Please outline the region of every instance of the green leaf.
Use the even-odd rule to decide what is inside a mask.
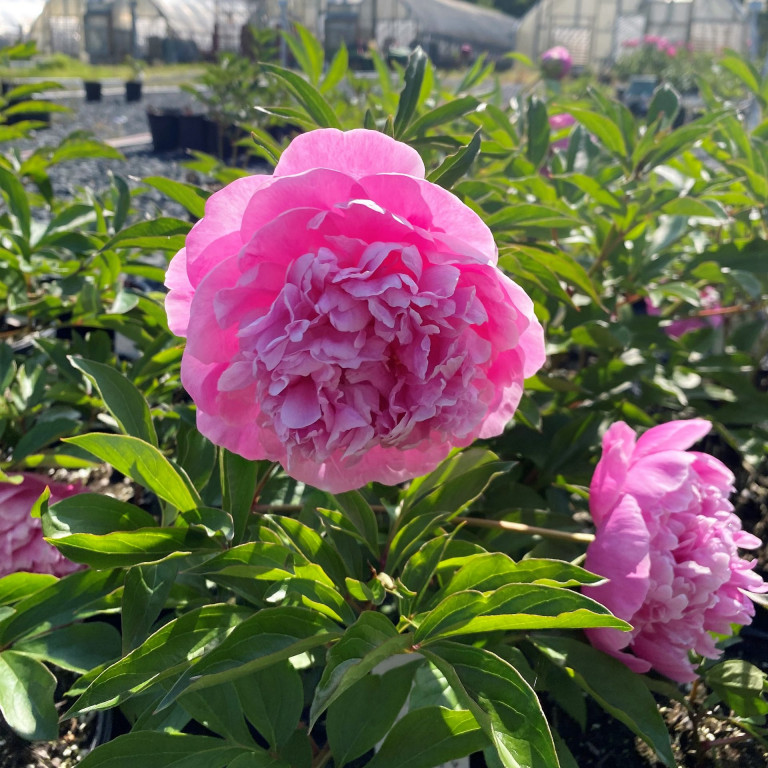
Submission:
[[[479,107],[480,101],[474,96],[466,95],[436,107],[427,112],[411,123],[406,132],[406,136],[413,137],[419,136],[431,128],[448,123],[464,115],[474,111]]]
[[[627,148],[621,131],[617,124],[608,116],[586,109],[568,106],[568,112],[602,143],[607,150],[623,160],[627,157]]]
[[[342,40],[341,47],[337,50],[329,66],[321,84],[320,89],[321,93],[332,92],[347,74],[348,66],[348,51],[346,46]]]
[[[42,516],[43,532],[45,536],[54,538],[77,533],[106,534],[116,531],[130,531],[155,526],[155,520],[151,515],[135,505],[120,501],[112,497],[95,493],[81,493],[64,499],[50,506]]]
[[[705,682],[722,701],[740,717],[746,718],[763,716],[768,713],[768,701],[765,697],[765,693],[768,689],[768,679],[762,670],[746,661],[739,659],[729,659],[714,666],[705,672]]]
[[[526,131],[527,135],[526,156],[536,169],[540,168],[548,154],[550,132],[547,111],[545,102],[531,95],[528,100],[526,115]]]
[[[400,94],[397,109],[394,120],[394,130],[395,138],[401,138],[406,131],[417,109],[428,58],[421,47],[417,46],[410,54],[405,74],[405,80],[403,89]]]
[[[110,250],[119,245],[122,248],[155,248],[163,250],[179,250],[184,244],[185,237],[191,227],[191,222],[168,217],[160,217],[150,221],[142,221],[127,227],[121,230],[103,246],[102,251]]]
[[[448,190],[468,171],[480,151],[481,143],[481,131],[478,130],[467,145],[445,159],[440,166],[429,174],[427,178],[431,182],[436,183]]]
[[[8,204],[8,208],[12,215],[16,217],[21,234],[25,239],[29,241],[31,222],[31,213],[27,194],[21,181],[9,170],[0,165],[0,189]]]
[[[178,570],[178,564],[173,558],[159,563],[138,565],[130,569],[125,577],[121,616],[122,632],[122,654],[127,655],[146,640],[155,621],[162,610],[174,584]]]
[[[70,710],[67,716],[115,705],[149,688],[157,682],[180,673],[205,649],[211,649],[249,614],[244,608],[228,604],[214,604],[192,610],[166,624],[154,633],[141,645],[125,657],[103,671],[93,680]]]
[[[223,494],[223,509],[231,515],[234,522],[234,532],[233,543],[238,544],[243,540],[247,526],[252,514],[252,509],[255,499],[256,488],[273,466],[270,462],[256,462],[248,460],[223,448],[220,454],[221,485]]]
[[[572,587],[587,584],[593,585],[604,581],[603,577],[595,575],[579,567],[563,561],[540,559],[528,559],[516,562],[505,554],[498,552],[473,555],[461,559],[461,566],[451,577],[435,599],[438,600],[452,593],[474,588],[479,591],[489,591],[511,583],[530,583],[558,587]],[[450,565],[455,567],[452,560]]]
[[[142,178],[143,182],[153,187],[180,204],[191,214],[197,218],[202,218],[205,211],[205,202],[211,193],[207,190],[194,185],[158,176],[151,176]]]
[[[378,533],[378,525],[376,516],[370,505],[357,490],[339,494],[334,497],[341,510],[367,544],[373,554],[377,556],[379,552]]]
[[[648,112],[646,116],[646,123],[650,126],[661,117],[670,125],[678,114],[680,107],[680,95],[671,84],[664,82],[654,92],[648,108]]]
[[[301,676],[288,662],[283,661],[259,670],[250,675],[236,680],[234,684],[241,708],[246,717],[266,740],[273,749],[280,747],[288,741],[298,726],[304,703],[304,693]],[[209,689],[201,694],[206,695]]]
[[[394,725],[377,754],[366,764],[366,768],[431,768],[464,757],[481,750],[487,745],[487,740],[473,715],[465,710],[451,710],[438,707],[426,707],[408,713]]]
[[[183,674],[157,708],[160,710],[169,705],[184,691],[201,689],[224,682],[231,681],[335,640],[340,634],[336,626],[321,614],[304,607],[283,607],[263,609],[237,626],[220,645],[205,655]]]
[[[211,687],[201,692],[190,692],[182,696],[176,706],[181,708],[195,720],[203,725],[209,730],[232,742],[247,745],[255,744],[253,736],[246,722],[234,683],[226,683]],[[175,707],[157,714],[156,717],[171,717]],[[141,724],[144,729],[152,722],[148,720]],[[153,711],[157,702],[151,704]]]
[[[630,629],[630,625],[612,615],[604,606],[582,595],[561,588],[532,584],[510,584],[484,594],[473,590],[454,593],[445,598],[431,611],[422,617],[415,635],[416,642],[422,644],[435,638],[501,630],[527,630],[545,628],[575,629],[605,626],[621,629]]]
[[[409,663],[379,675],[371,674],[362,678],[332,703],[328,709],[326,724],[329,745],[333,754],[334,764],[338,768],[364,754],[385,737],[405,703],[411,688],[414,673],[417,663]]]
[[[302,604],[317,611],[342,624],[347,625],[353,624],[357,616],[350,606],[336,589],[313,579],[289,577],[285,582],[273,585],[273,590],[277,593],[286,597],[299,596]],[[272,602],[270,593],[267,598],[268,602]]]
[[[293,94],[304,108],[317,127],[341,129],[341,125],[333,110],[320,92],[298,74],[289,70],[270,63],[262,63],[262,68],[282,81]]]
[[[297,41],[289,35],[285,37],[289,43],[298,42],[298,45],[290,45],[293,53],[300,52],[297,58],[304,72],[308,77],[313,86],[317,86],[323,71],[325,55],[323,46],[309,30],[299,23],[295,22],[292,26],[298,35]]]
[[[273,519],[292,546],[311,563],[317,563],[338,587],[342,587],[347,574],[346,567],[338,552],[325,541],[315,530],[292,518],[282,517]]]
[[[50,543],[54,544],[65,557],[75,562],[86,564],[94,568],[120,568],[155,562],[171,556],[178,557],[192,553],[202,553],[221,550],[221,545],[211,538],[203,528],[190,526],[186,528],[145,528],[129,532],[118,531],[102,535],[86,534],[73,534],[47,539]]]
[[[130,436],[94,433],[70,438],[67,441],[91,453],[98,458],[110,464],[123,474],[153,491],[160,497],[182,511],[188,511],[204,505],[193,486],[182,472],[174,467],[156,447],[137,438]]]
[[[135,731],[118,737],[98,747],[87,755],[78,765],[82,768],[156,768],[224,768],[240,756],[246,756],[253,752],[263,761],[237,763],[242,768],[267,768],[272,764],[269,756],[262,750],[229,744],[224,740],[207,736],[149,731]]]
[[[426,542],[406,561],[400,579],[404,586],[417,594],[407,610],[403,607],[403,613],[409,613],[416,609],[422,600],[426,597],[425,592],[435,573],[439,564],[443,557],[447,547],[459,528],[455,528],[453,533],[443,535]]]
[[[558,666],[564,667],[579,685],[588,693],[611,715],[622,722],[654,749],[663,763],[671,768],[676,764],[671,748],[669,734],[653,697],[640,676],[630,670],[622,663],[584,643],[568,638],[549,635],[545,638],[539,635],[536,640],[536,647]]]
[[[364,677],[379,663],[385,659],[405,651],[411,646],[412,637],[408,635],[399,635],[391,621],[381,613],[370,611],[362,613],[355,624],[348,628],[339,641],[328,652],[327,663],[320,681],[316,689],[310,712],[310,726],[311,728],[325,709],[358,680]]]
[[[121,572],[85,570],[73,573],[26,597],[15,605],[16,614],[0,622],[0,644],[6,645],[32,632],[38,634],[51,628],[105,611],[113,612],[119,608],[119,588],[123,585]]]
[[[135,386],[122,374],[112,366],[80,358],[68,356],[70,363],[83,372],[96,387],[107,408],[117,421],[121,431],[157,446],[157,437],[147,402]]]
[[[572,229],[583,226],[584,222],[576,218],[570,211],[535,203],[527,203],[519,205],[507,206],[498,212],[488,217],[487,224],[494,230],[541,228],[548,229]]]
[[[70,435],[78,429],[78,422],[68,418],[54,418],[46,421],[39,421],[22,435],[13,450],[13,460],[17,463],[30,454],[34,453],[65,436]]]
[[[0,579],[0,605],[7,605],[12,604],[41,590],[57,582],[57,578],[53,575],[22,572],[17,572],[6,576]]]
[[[506,768],[555,768],[559,765],[551,733],[535,692],[512,665],[489,651],[450,642],[434,646],[424,654],[445,676],[462,705],[470,710],[494,745],[502,765]]]
[[[14,651],[52,663],[61,668],[82,673],[120,657],[120,636],[118,631],[112,626],[103,622],[89,622],[69,625],[45,634],[14,643]]]
[[[40,661],[15,651],[5,650],[0,653],[0,711],[8,725],[21,737],[28,740],[52,740],[58,737],[58,714],[54,705],[55,677]]]

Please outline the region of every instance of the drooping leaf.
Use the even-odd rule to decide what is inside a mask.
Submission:
[[[11,650],[0,651],[0,711],[8,725],[22,738],[30,740],[54,740],[58,734],[58,717],[53,698],[56,682],[54,675],[38,660]]]
[[[487,740],[473,715],[467,710],[451,710],[438,707],[426,707],[409,713],[396,723],[387,736],[381,748],[367,765],[367,768],[431,768],[464,757],[481,750],[486,746]]]

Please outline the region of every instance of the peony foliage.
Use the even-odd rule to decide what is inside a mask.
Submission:
[[[685,698],[694,725],[705,707],[765,745],[765,674],[748,660],[750,620],[761,615],[762,565],[749,557],[765,545],[751,532],[766,472],[767,420],[764,130],[751,127],[701,79],[707,110],[675,128],[683,104],[673,88],[661,85],[641,119],[599,89],[506,101],[482,57],[460,79],[443,77],[419,49],[395,78],[374,51],[375,79],[349,72],[343,47],[326,67],[318,41],[299,28],[290,45],[304,72],[263,64],[279,104],[264,104],[244,149],[273,167],[230,168],[199,154],[189,165],[207,179],[200,187],[151,176],[143,181],[185,208],[190,218],[141,219],[131,201],[139,191],[118,175],[74,201],[55,198],[47,174],[52,164],[115,151],[79,134],[26,158],[0,151],[0,409],[0,522],[6,554],[0,586],[0,714],[24,740],[55,739],[59,721],[118,709],[128,725],[84,757],[82,767],[224,766],[429,768],[481,752],[487,765],[539,768],[574,764],[573,745],[557,730],[566,715],[587,729],[592,703],[633,730],[666,766],[719,747],[696,741],[672,742],[656,697]],[[728,53],[720,62],[763,109],[767,84],[750,64]],[[35,126],[0,124],[0,141],[15,142]],[[266,131],[263,116],[293,126],[291,139]]]

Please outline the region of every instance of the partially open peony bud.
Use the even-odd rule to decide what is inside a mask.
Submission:
[[[565,77],[570,71],[572,67],[572,58],[568,49],[563,46],[554,46],[543,53],[541,57],[541,69],[545,78],[552,80],[559,80]]]
[[[711,423],[702,419],[675,421],[651,428],[640,437],[622,421],[611,426],[603,438],[603,452],[590,486],[590,507],[596,528],[596,538],[588,548],[585,568],[609,579],[606,583],[583,590],[633,626],[627,633],[612,629],[595,629],[586,631],[592,643],[640,673],[653,668],[678,682],[690,682],[697,676],[689,657],[690,651],[712,659],[720,656],[712,633],[731,635],[731,624],[749,625],[755,608],[744,591],[767,592],[768,586],[752,569],[755,564],[739,557],[738,549],[755,549],[762,542],[744,531],[728,499],[733,489],[733,475],[720,461],[707,454],[686,450],[710,431]]]
[[[21,571],[52,574],[61,577],[83,567],[68,560],[54,547],[44,540],[40,520],[30,516],[31,509],[46,487],[50,487],[51,495],[49,500],[51,504],[80,492],[77,486],[51,482],[41,475],[22,473],[23,481],[18,485],[0,481],[0,577]]]
[[[334,493],[352,489],[371,481],[394,483],[431,471],[453,448],[501,433],[519,405],[524,379],[537,371],[545,358],[543,332],[526,293],[498,269],[496,243],[484,222],[455,196],[424,178],[424,163],[415,150],[377,131],[321,129],[297,137],[284,152],[272,176],[250,176],[234,182],[208,199],[204,218],[195,225],[169,267],[167,309],[170,329],[188,339],[182,362],[182,382],[197,405],[198,429],[215,443],[245,457],[279,461],[293,477]]]

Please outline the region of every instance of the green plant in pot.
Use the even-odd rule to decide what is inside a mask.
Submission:
[[[144,66],[144,62],[132,56],[127,56],[126,63],[130,69],[130,77],[125,83],[125,94],[126,102],[133,102],[140,101],[142,97],[142,86]]]

